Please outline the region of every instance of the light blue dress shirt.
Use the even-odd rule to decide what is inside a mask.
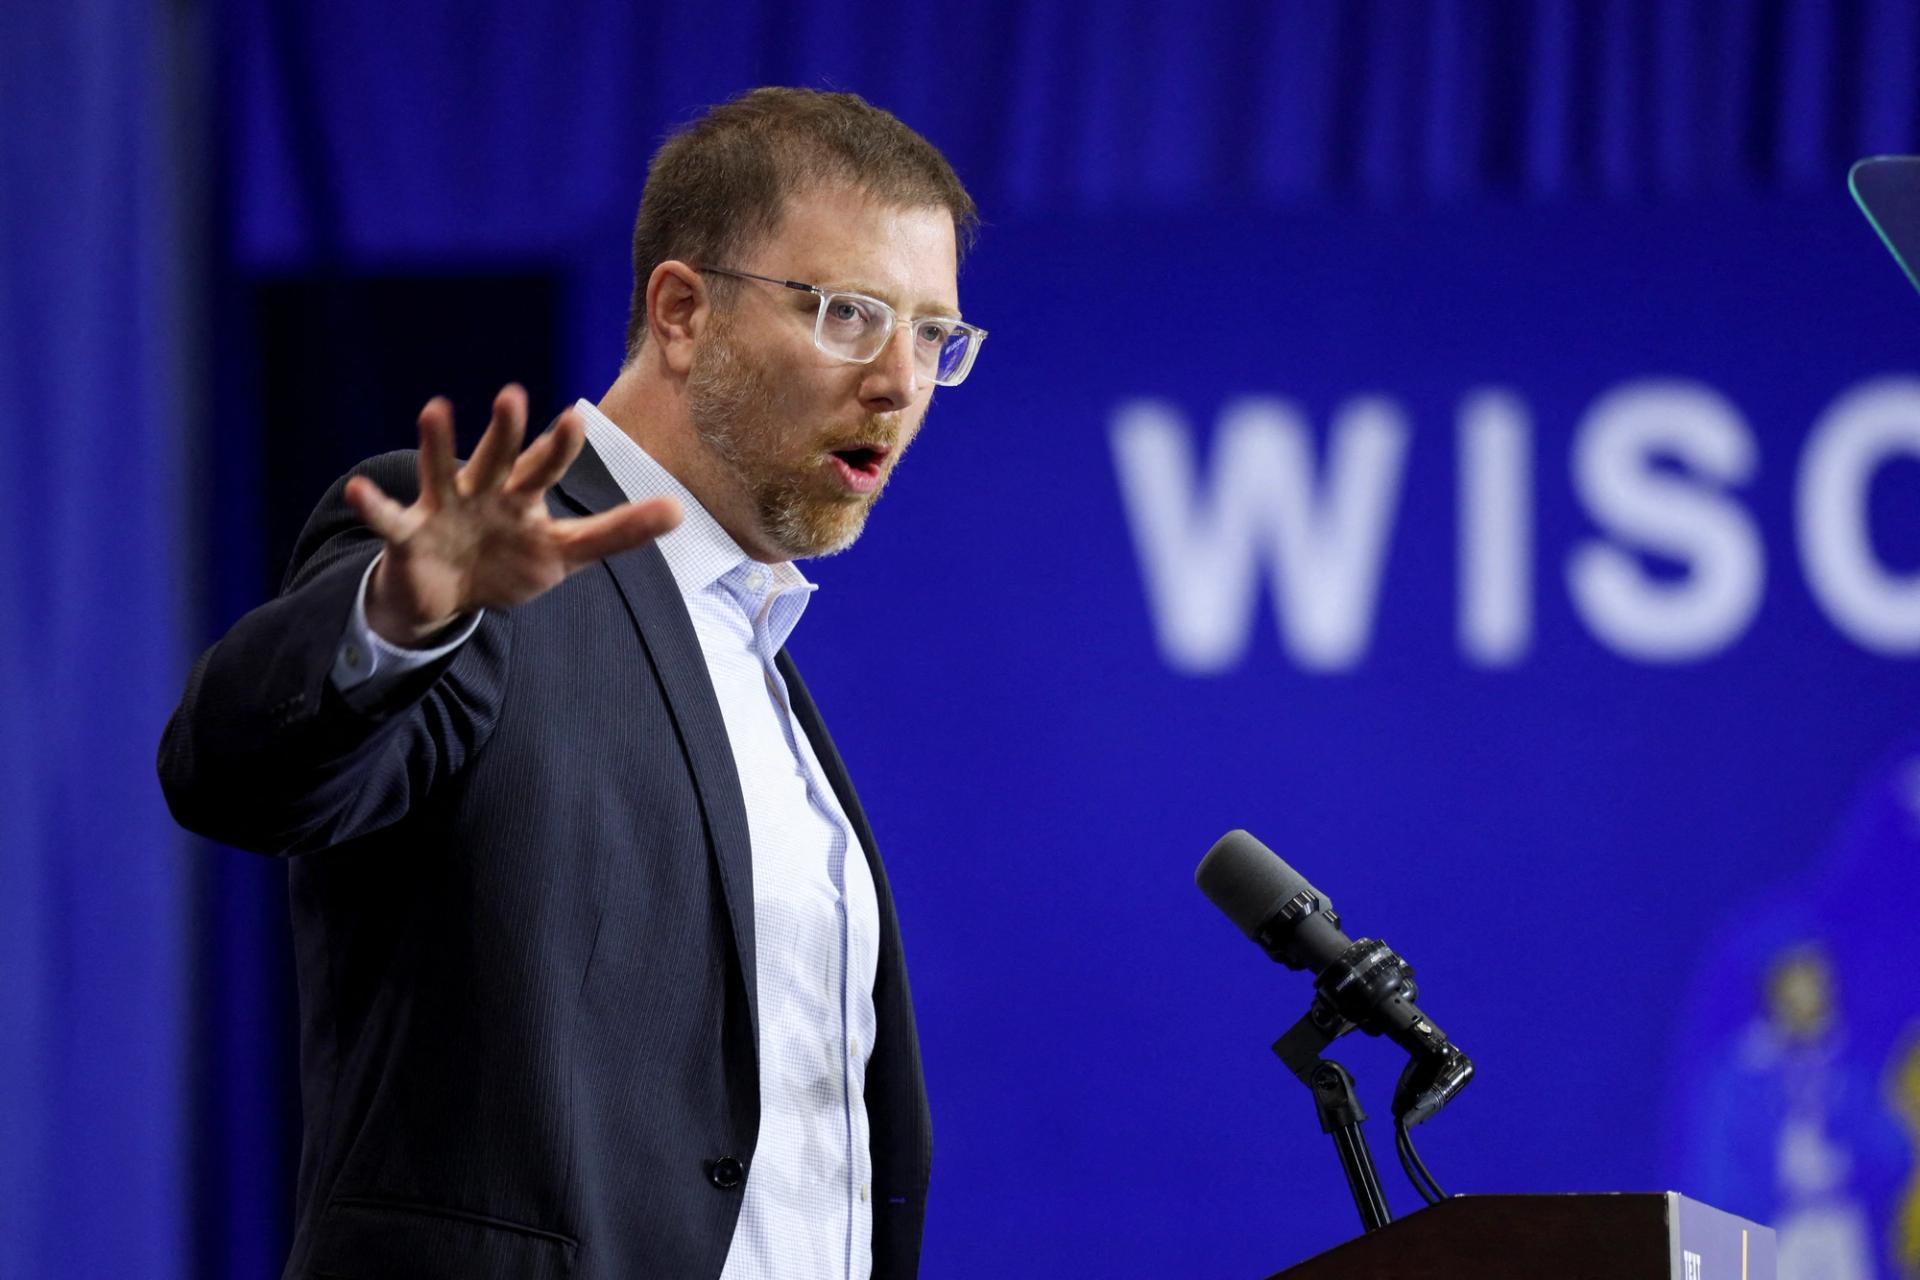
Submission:
[[[690,613],[728,733],[745,802],[753,857],[761,1123],[722,1280],[867,1280],[871,1273],[871,1157],[863,1081],[877,1026],[872,996],[878,957],[878,902],[869,867],[806,736],[796,723],[775,659],[816,588],[790,563],[767,565],[752,560],[678,481],[589,402],[575,405],[587,424],[587,439],[630,501],[674,495],[686,512],[682,524],[657,541]],[[334,663],[334,683],[364,701],[407,672],[450,652],[471,635],[477,616],[449,643],[430,650],[399,649],[374,634],[365,622],[365,581]]]

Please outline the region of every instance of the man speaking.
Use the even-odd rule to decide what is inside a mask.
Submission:
[[[916,1272],[932,1144],[917,1039],[892,897],[852,783],[784,646],[814,589],[791,562],[849,546],[920,427],[934,388],[963,381],[986,334],[960,319],[956,265],[976,222],[973,203],[940,153],[893,117],[850,95],[763,88],[715,108],[668,140],[652,161],[634,232],[635,285],[624,367],[597,406],[582,400],[524,450],[525,394],[509,386],[466,464],[456,461],[450,407],[436,399],[419,416],[419,451],[370,459],[327,494],[303,531],[283,595],[248,614],[199,661],[160,747],[160,772],[173,813],[191,830],[289,861],[300,1005],[304,1132],[290,1277],[903,1277]]]

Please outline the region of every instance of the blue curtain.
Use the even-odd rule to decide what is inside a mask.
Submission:
[[[178,694],[194,592],[185,465],[194,382],[187,374],[200,320],[190,304],[192,149],[184,146],[187,11],[126,0],[8,5],[0,19],[0,421],[5,420],[0,521],[0,845],[0,1274],[9,1276],[188,1275],[192,1145],[189,1120],[191,871],[153,778],[154,737]]]
[[[766,81],[853,88],[913,121],[945,149],[993,217],[1331,198],[1412,203],[1594,195],[1621,198],[1829,186],[1855,157],[1910,146],[1920,119],[1920,14],[1906,0],[1547,0],[1511,5],[1459,0],[1231,0],[1191,6],[1156,0],[987,0],[962,10],[838,1],[691,6],[573,3],[550,12],[497,0],[477,5],[237,7],[243,78],[236,114],[238,252],[252,262],[571,252],[580,229],[609,212],[630,215],[645,158],[665,128],[717,97]]]

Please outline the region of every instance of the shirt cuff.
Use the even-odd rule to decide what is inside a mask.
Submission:
[[[362,702],[397,684],[403,677],[452,653],[470,638],[478,626],[484,611],[469,614],[455,635],[446,642],[425,650],[394,645],[373,631],[366,617],[366,595],[372,574],[385,551],[376,555],[361,578],[350,619],[338,646],[331,672],[331,681],[339,692],[355,691]]]

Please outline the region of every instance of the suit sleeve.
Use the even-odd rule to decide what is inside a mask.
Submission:
[[[373,458],[336,483],[319,504],[300,537],[282,595],[242,617],[194,666],[183,698],[161,737],[158,765],[162,787],[175,818],[188,829],[220,842],[267,854],[297,854],[323,849],[395,823],[447,785],[491,733],[504,694],[511,631],[507,612],[490,611],[464,646],[380,689],[373,700],[340,693],[330,676],[353,609],[363,574],[383,544],[343,500],[351,475],[367,475],[396,500],[410,503],[417,488],[415,456],[411,451]]]

